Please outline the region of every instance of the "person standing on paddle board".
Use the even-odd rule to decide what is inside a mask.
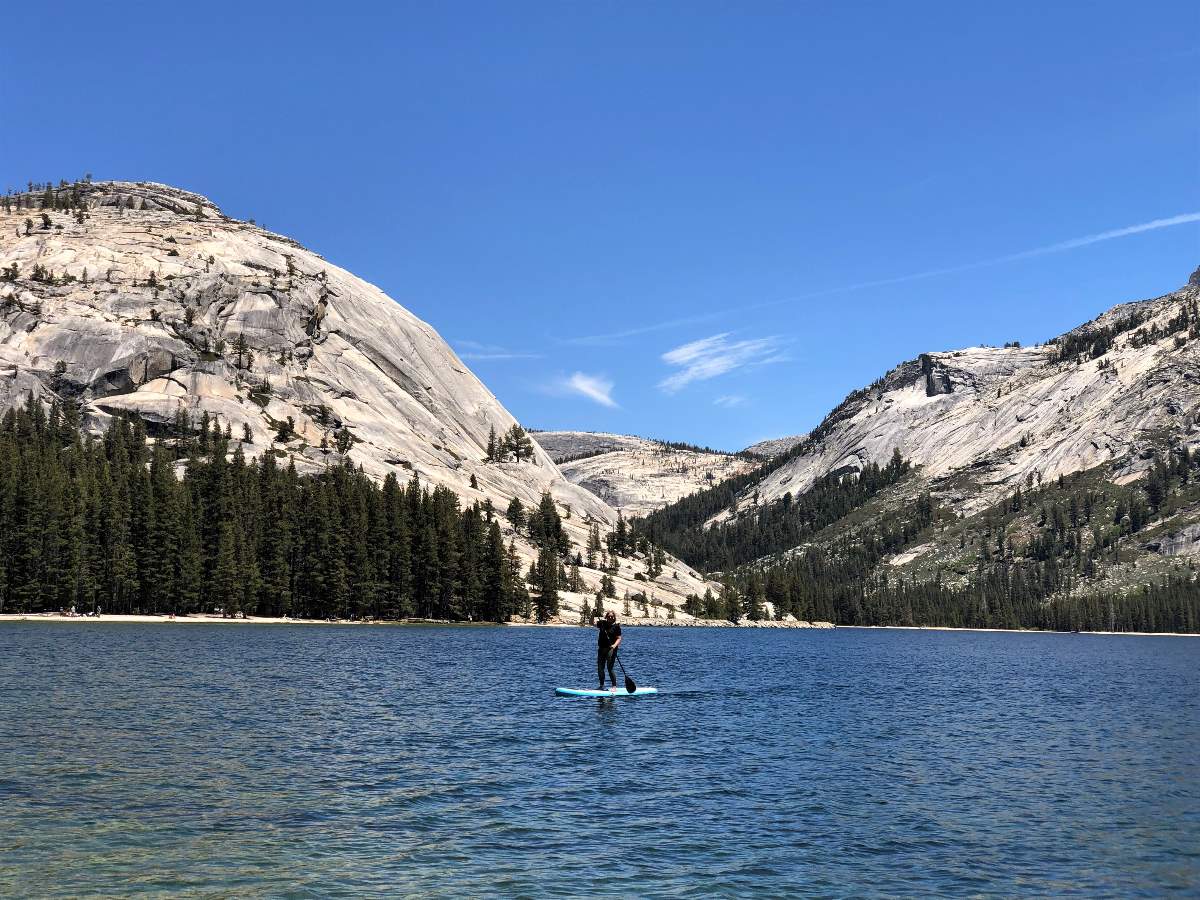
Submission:
[[[605,667],[614,690],[618,685],[614,671],[617,649],[622,639],[620,626],[617,622],[615,613],[609,610],[604,618],[597,621],[596,626],[599,630],[598,636],[597,669],[600,690],[605,690]]]

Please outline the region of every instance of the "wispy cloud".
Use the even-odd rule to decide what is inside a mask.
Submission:
[[[580,372],[576,372],[568,377],[560,379],[557,386],[561,390],[565,392],[580,395],[608,408],[618,408],[618,404],[612,399],[613,381],[601,375],[591,375]]]
[[[662,354],[662,360],[669,365],[677,367],[678,371],[659,382],[659,388],[670,395],[677,392],[693,382],[708,380],[748,366],[760,366],[783,361],[787,358],[781,351],[783,341],[777,336],[737,341],[730,341],[731,332],[725,332],[684,344]]]
[[[741,406],[745,404],[747,400],[745,396],[733,394],[734,395],[723,395],[716,397],[713,401],[714,405],[725,408],[733,408]]]
[[[542,354],[516,351],[510,350],[501,346],[483,343],[471,340],[460,340],[455,342],[459,355],[463,360],[476,361],[526,359],[535,359],[542,358]]]

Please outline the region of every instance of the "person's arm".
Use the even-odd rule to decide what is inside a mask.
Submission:
[[[615,652],[619,646],[623,637],[619,631],[611,649]]]

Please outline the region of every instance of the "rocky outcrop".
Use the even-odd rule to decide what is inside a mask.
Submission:
[[[922,354],[920,360],[925,380],[925,388],[926,396],[933,397],[942,394],[949,394],[953,392],[954,388],[948,369],[941,360],[936,360],[928,354]]]
[[[555,432],[534,432],[533,437],[558,464],[565,477],[596,495],[628,517],[641,517],[697,491],[754,468],[757,462],[744,456],[684,449],[638,437],[600,433],[559,431]]]
[[[807,434],[795,435],[761,441],[745,448],[743,452],[766,459],[773,458],[787,452],[805,440]]]
[[[532,436],[556,463],[561,463],[603,453],[625,450],[645,449],[657,443],[640,437],[599,432],[561,431],[532,431]]]
[[[1159,538],[1144,545],[1144,549],[1169,557],[1180,556],[1200,556],[1200,524],[1192,524],[1185,527],[1166,534]]]

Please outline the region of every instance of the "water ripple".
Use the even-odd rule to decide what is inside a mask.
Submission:
[[[0,891],[8,896],[144,895],[222,897],[699,895],[942,896],[1194,894],[1200,881],[1200,641],[1046,635],[840,631],[829,633],[629,629],[626,664],[639,681],[665,690],[658,698],[599,702],[554,698],[554,684],[590,684],[594,663],[588,632],[556,629],[131,626],[89,623],[5,623],[0,635]]]

